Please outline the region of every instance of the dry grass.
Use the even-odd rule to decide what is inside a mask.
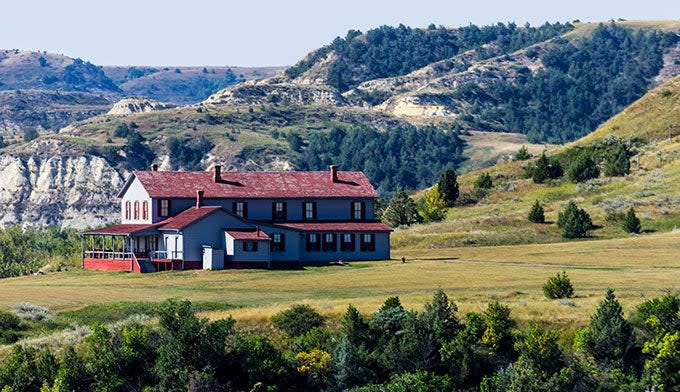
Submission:
[[[678,289],[677,273],[680,268],[680,234],[666,233],[622,239],[535,245],[434,249],[401,249],[394,257],[407,256],[407,264],[396,261],[354,263],[351,267],[313,267],[300,271],[274,271],[240,270],[161,273],[145,275],[81,271],[5,279],[0,286],[0,306],[9,308],[20,302],[28,302],[49,307],[56,312],[75,309],[91,304],[125,300],[159,301],[176,296],[196,301],[222,301],[242,307],[237,309],[203,312],[207,317],[216,318],[232,315],[244,325],[258,325],[276,312],[294,303],[307,303],[330,315],[339,315],[351,302],[364,312],[373,312],[388,296],[399,295],[408,308],[420,308],[438,287],[443,289],[458,302],[461,312],[482,310],[488,302],[497,299],[509,305],[520,324],[530,319],[544,319],[566,328],[584,324],[607,288],[614,287],[628,310],[645,298],[661,294],[664,289]],[[563,269],[569,274],[576,288],[575,306],[568,306],[543,298],[541,287],[548,277]]]

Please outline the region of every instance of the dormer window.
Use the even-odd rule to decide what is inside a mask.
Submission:
[[[312,220],[316,219],[316,203],[314,202],[304,202],[303,205],[303,218],[306,220]]]
[[[160,199],[158,203],[158,209],[159,213],[158,213],[160,217],[168,217],[170,214],[170,200],[168,199]]]

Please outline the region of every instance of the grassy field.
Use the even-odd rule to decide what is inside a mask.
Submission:
[[[559,328],[567,330],[585,324],[607,287],[615,288],[628,312],[645,299],[679,287],[680,233],[662,233],[622,239],[581,241],[553,244],[435,249],[402,248],[393,252],[394,258],[407,257],[407,264],[396,261],[354,263],[350,266],[311,267],[296,271],[235,270],[170,272],[144,275],[124,273],[73,271],[6,279],[0,285],[0,307],[9,308],[22,301],[49,307],[63,321],[87,324],[99,319],[108,322],[150,309],[148,303],[171,298],[187,298],[198,303],[203,315],[214,318],[232,315],[244,325],[260,323],[276,312],[295,303],[309,303],[329,316],[338,316],[350,302],[364,312],[374,312],[388,296],[398,295],[407,307],[420,309],[438,287],[445,290],[458,304],[462,313],[483,310],[488,302],[496,299],[510,306],[514,318],[521,324],[537,319],[547,321]],[[551,301],[543,296],[541,288],[547,277],[565,269],[574,283],[577,296],[570,301]]]

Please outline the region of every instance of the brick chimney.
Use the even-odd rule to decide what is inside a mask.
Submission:
[[[335,165],[330,165],[330,176],[331,182],[336,182],[338,181],[337,172],[337,166]]]
[[[152,164],[151,169],[151,171],[155,172],[158,171],[158,164]]]
[[[204,192],[203,190],[196,190],[196,208],[199,208],[203,206]]]
[[[256,226],[256,237],[260,237],[260,235],[261,231],[260,226]]]
[[[214,165],[213,170],[213,181],[214,183],[218,183],[222,181],[221,174],[221,165]]]

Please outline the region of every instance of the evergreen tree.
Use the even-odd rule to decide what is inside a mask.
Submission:
[[[600,170],[598,166],[591,156],[587,154],[580,154],[575,160],[569,168],[568,172],[568,176],[571,181],[577,183],[584,182],[590,179],[597,178],[600,174]]]
[[[515,344],[515,348],[520,355],[519,364],[524,364],[534,369],[549,375],[556,373],[561,369],[564,363],[564,359],[562,351],[558,343],[558,333],[544,329],[539,323],[531,322],[528,331],[520,335],[518,340]]]
[[[403,225],[409,225],[420,222],[420,217],[415,202],[410,198],[406,192],[401,189],[397,189],[384,211],[382,217],[385,222],[391,226],[396,227]]]
[[[437,185],[428,191],[424,201],[423,201],[420,212],[425,223],[427,223],[440,221],[444,219],[446,215],[446,210],[447,204],[438,190],[438,186]]]
[[[90,385],[92,377],[87,368],[85,363],[76,353],[73,346],[67,347],[62,359],[60,368],[55,381],[55,389],[60,392],[86,392],[91,390]]]
[[[514,160],[519,161],[527,160],[531,158],[531,154],[529,152],[527,147],[523,145],[515,154],[514,156]]]
[[[457,176],[453,168],[447,168],[441,175],[437,188],[439,192],[449,207],[453,207],[453,206],[459,195],[459,186],[457,180]]]
[[[624,176],[629,174],[630,168],[630,162],[627,149],[624,145],[619,145],[612,154],[608,157],[605,167],[605,175],[610,177],[615,176]]]
[[[543,207],[538,200],[536,200],[531,209],[528,215],[528,220],[533,223],[545,223],[544,207],[543,209]]]
[[[513,358],[515,354],[512,330],[515,324],[510,317],[510,308],[496,301],[489,304],[483,315],[484,322],[486,327],[482,336],[481,342],[489,347],[491,353],[501,361],[509,363]]]
[[[435,293],[431,302],[425,304],[424,310],[421,316],[425,323],[432,331],[434,340],[438,345],[442,345],[443,343],[452,339],[454,335],[460,327],[456,314],[458,308],[454,301],[449,301],[448,297],[443,290],[439,289]]]
[[[641,224],[640,219],[636,216],[634,208],[630,207],[625,217],[623,224],[623,228],[626,232],[631,233],[636,233],[636,234],[641,232]]]
[[[561,166],[557,160],[553,158],[548,158],[545,154],[545,152],[543,152],[534,165],[530,166],[529,169],[532,179],[534,183],[543,183],[549,179],[555,179],[560,177],[564,174]]]
[[[626,364],[627,357],[634,343],[634,334],[631,324],[624,318],[622,308],[615,295],[613,289],[608,289],[605,298],[599,305],[595,313],[591,318],[585,338],[584,345],[586,350],[596,361],[600,365],[606,367],[616,367],[620,368]]]
[[[368,324],[356,308],[350,304],[347,309],[346,313],[343,316],[341,322],[341,330],[346,338],[353,344],[358,347],[359,347],[366,342],[368,338],[369,328]]]
[[[366,384],[372,377],[371,373],[360,354],[359,348],[346,336],[341,339],[335,353],[335,386],[340,391],[345,391],[355,386]]]
[[[474,189],[479,190],[486,190],[491,189],[493,185],[491,176],[487,172],[480,174],[476,180],[474,185]]]
[[[592,221],[588,213],[584,210],[580,208],[572,201],[570,201],[563,211],[559,213],[557,224],[562,230],[562,236],[566,238],[579,238],[586,237],[589,231],[593,229]]]

